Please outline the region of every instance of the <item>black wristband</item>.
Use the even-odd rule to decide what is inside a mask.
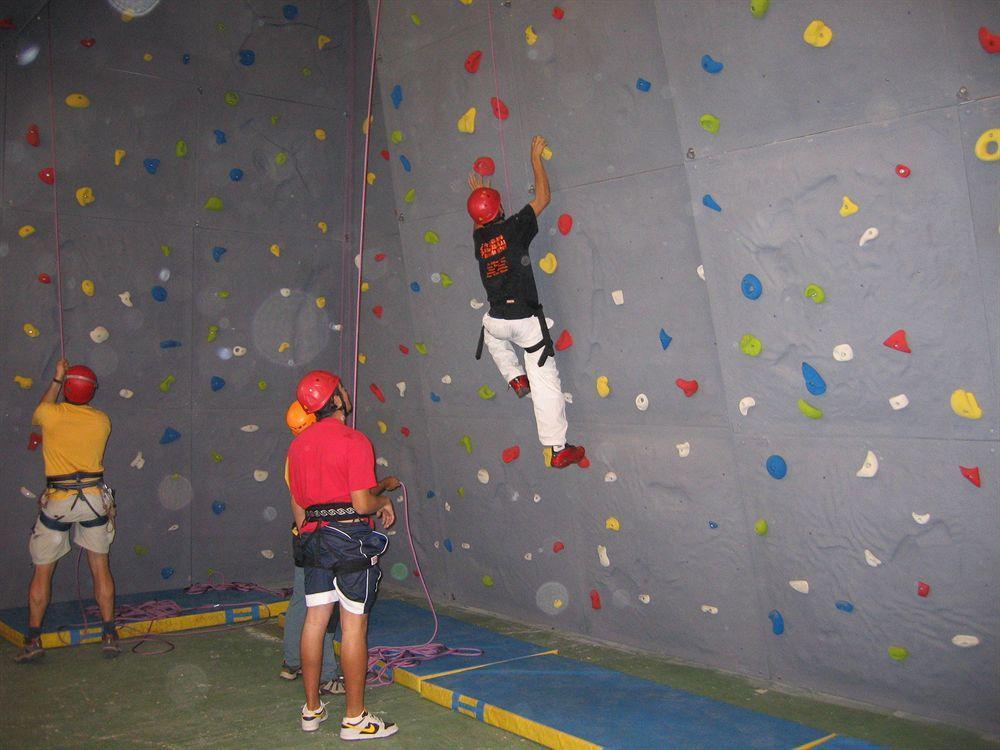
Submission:
[[[58,378],[53,378],[52,381],[53,382],[60,384],[60,385],[63,384],[63,380],[57,379]]]

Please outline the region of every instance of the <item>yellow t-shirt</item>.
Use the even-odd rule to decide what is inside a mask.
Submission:
[[[55,476],[83,472],[102,472],[104,452],[111,429],[111,422],[106,414],[90,406],[64,403],[40,403],[33,415],[33,423],[42,427],[42,448],[46,476]],[[72,494],[67,491],[49,494],[56,497]]]

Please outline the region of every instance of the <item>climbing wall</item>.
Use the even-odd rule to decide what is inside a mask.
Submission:
[[[413,527],[424,573],[435,592],[494,612],[753,676],[987,730],[998,731],[998,504],[997,365],[1000,358],[997,145],[1000,102],[1000,43],[978,27],[1000,31],[1000,8],[993,2],[658,2],[426,0],[382,3],[378,82],[382,108],[374,123],[361,331],[359,426],[374,437],[381,463],[409,483]],[[466,177],[479,157],[490,157],[509,213],[530,200],[529,141],[536,132],[547,137],[553,198],[531,250],[539,291],[554,334],[573,441],[587,446],[588,466],[547,469],[529,404],[509,393],[489,358],[473,360],[484,302],[465,209]],[[391,583],[417,590],[405,544],[395,543],[387,560]]]
[[[309,367],[343,368],[352,358],[355,274],[352,264],[363,135],[371,36],[366,9],[348,2],[164,2],[146,14],[123,15],[106,3],[54,0],[37,15],[12,12],[0,33],[3,49],[3,200],[0,215],[0,363],[4,512],[0,606],[22,606],[30,573],[27,539],[44,478],[40,449],[29,450],[32,410],[46,387],[59,353],[53,188],[58,204],[67,357],[93,366],[102,384],[94,404],[108,413],[114,426],[105,461],[108,479],[118,492],[119,528],[111,559],[120,592],[151,591],[222,579],[287,584],[291,577],[288,495],[281,476],[289,435],[283,419],[299,376]],[[56,599],[76,599],[75,552],[56,573]]]

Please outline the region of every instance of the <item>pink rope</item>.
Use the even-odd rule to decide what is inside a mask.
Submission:
[[[61,239],[58,202],[56,183],[54,179],[51,192],[52,194],[54,225],[58,315],[60,342],[60,358],[65,358],[64,313],[63,306],[63,287],[61,271]],[[56,130],[54,100],[53,63],[52,52],[53,47],[52,36],[52,11],[50,3],[47,9],[47,41],[49,118],[51,134],[50,143],[50,153],[53,172],[58,180],[58,174],[56,152]]]
[[[343,218],[344,229],[341,241],[340,310],[339,323],[343,325],[347,308],[348,271],[350,260],[351,230],[353,226],[354,184],[351,173],[353,167],[354,153],[355,101],[355,81],[357,69],[356,20],[356,5],[352,2],[351,7],[350,33],[348,39],[349,72],[348,85],[348,109],[345,127],[345,154],[343,188],[344,193]],[[344,340],[342,335],[338,347],[338,373],[343,373],[344,347]]]
[[[491,60],[496,102],[498,110],[501,101],[499,84],[498,69],[495,52],[493,14],[492,2],[487,2]],[[503,202],[504,206],[510,207],[511,194],[508,163],[503,130],[503,118],[497,117],[501,154],[503,166],[506,195]]]

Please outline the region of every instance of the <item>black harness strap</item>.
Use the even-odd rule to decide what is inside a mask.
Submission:
[[[85,495],[84,490],[104,486],[103,472],[81,472],[71,474],[51,476],[46,476],[46,485],[48,489],[67,491],[76,491],[71,510],[81,499],[94,514],[95,518],[85,521],[78,521],[79,525],[88,528],[92,528],[109,523],[109,516],[100,514],[93,507]],[[55,520],[41,513],[39,517],[43,524],[49,528],[58,531],[68,531],[73,524]]]
[[[529,305],[534,312],[534,316],[538,319],[542,333],[542,339],[537,343],[524,349],[525,352],[532,353],[542,349],[542,354],[539,359],[538,366],[542,368],[549,357],[555,358],[555,349],[545,317],[543,307],[539,305]],[[484,347],[485,337],[485,326],[482,326],[479,337],[475,358],[480,361]],[[508,300],[505,304],[520,304],[516,301]]]
[[[335,503],[315,505],[305,509],[305,517],[307,521],[349,520],[363,517],[349,504]]]
[[[40,512],[38,518],[41,523],[48,528],[54,531],[63,532],[69,531],[72,527],[72,523],[63,522],[52,518]]]
[[[485,326],[481,326],[481,329],[475,356],[475,360],[480,360],[483,352],[485,336]]]

